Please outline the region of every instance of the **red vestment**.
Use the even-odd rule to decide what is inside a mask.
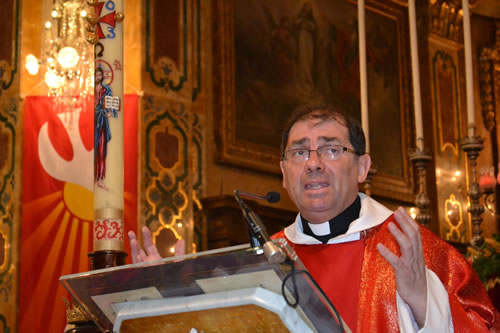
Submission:
[[[353,332],[399,332],[396,298],[396,283],[392,267],[378,252],[376,244],[381,243],[394,253],[400,255],[399,246],[387,227],[388,222],[392,221],[397,224],[392,214],[384,223],[362,232],[361,240],[347,243],[306,245],[296,244],[287,239],[303,263],[330,299]],[[455,332],[480,332],[499,331],[498,313],[493,306],[481,282],[463,256],[454,248],[425,228],[420,227],[426,266],[437,275],[448,293],[451,313]],[[271,238],[287,238],[283,231],[275,235]]]

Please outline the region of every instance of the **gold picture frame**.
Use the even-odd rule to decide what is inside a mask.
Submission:
[[[312,102],[328,102],[347,110],[360,119],[359,100],[359,66],[356,59],[357,45],[352,44],[353,37],[357,38],[356,3],[351,1],[293,0],[280,0],[269,2],[257,0],[236,1],[232,0],[214,1],[213,11],[214,107],[215,112],[214,127],[217,149],[216,160],[221,163],[265,173],[280,175],[280,132],[289,113],[304,100]],[[409,65],[409,47],[407,7],[389,1],[373,0],[366,3],[367,31],[367,39],[369,78],[370,138],[372,159],[377,166],[378,171],[372,182],[371,194],[408,203],[413,201],[413,171],[408,162],[408,149],[414,146],[414,131],[409,109],[411,98],[411,73]],[[299,65],[288,60],[289,53],[286,47],[286,26],[290,35],[308,27],[297,27],[308,6],[318,15],[309,19],[318,39],[314,41],[316,72],[314,86],[317,91],[310,94],[311,98],[303,97],[308,86],[298,80]],[[300,51],[308,47],[296,44],[289,49]],[[295,59],[302,57],[295,54],[289,57]],[[331,77],[325,77],[325,73],[331,73]],[[331,58],[323,59],[326,53]]]

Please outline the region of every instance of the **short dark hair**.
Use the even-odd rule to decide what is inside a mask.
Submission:
[[[327,121],[334,120],[348,128],[349,141],[353,147],[356,154],[360,156],[366,153],[365,135],[359,123],[355,118],[340,111],[331,105],[327,104],[308,104],[297,107],[292,113],[287,122],[283,131],[281,145],[281,158],[283,159],[289,136],[290,131],[294,124],[300,121],[311,119],[317,119],[321,121]]]

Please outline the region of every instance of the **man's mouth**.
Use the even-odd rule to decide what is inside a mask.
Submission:
[[[315,190],[323,188],[328,186],[328,183],[308,183],[310,184],[306,184],[305,187],[306,190]]]

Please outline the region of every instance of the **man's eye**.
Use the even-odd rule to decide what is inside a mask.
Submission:
[[[301,157],[306,155],[307,154],[307,150],[295,150],[293,154],[293,156],[297,156]]]
[[[323,150],[327,153],[333,154],[337,154],[338,152],[338,148],[334,147],[325,147]]]

